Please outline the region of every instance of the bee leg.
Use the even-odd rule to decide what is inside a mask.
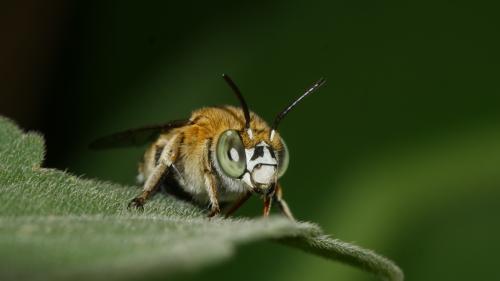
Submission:
[[[233,204],[225,214],[225,216],[226,218],[233,214],[235,212],[250,198],[251,194],[251,192],[247,192]]]
[[[163,165],[158,165],[154,170],[152,174],[149,176],[144,185],[143,190],[140,195],[131,200],[128,205],[128,209],[134,207],[142,210],[145,203],[147,199],[151,197],[151,196],[157,189],[161,185],[161,181],[164,176],[168,171],[167,167]]]
[[[280,209],[283,214],[290,219],[294,221],[295,219],[286,202],[282,197],[282,188],[280,184],[278,183],[276,187],[276,190],[274,194],[274,201],[276,202]]]
[[[130,201],[128,205],[129,208],[136,207],[134,208],[142,209],[146,201],[156,190],[161,184],[162,179],[166,176],[168,172],[168,168],[174,163],[177,157],[177,151],[179,146],[178,137],[174,137],[170,142],[166,144],[159,158],[159,160],[153,171],[149,176],[144,184],[143,190],[141,194]]]
[[[272,196],[265,196],[264,201],[263,215],[264,217],[268,217],[269,216],[272,203]]]
[[[217,215],[220,213],[220,209],[217,197],[217,182],[213,174],[212,167],[210,160],[210,144],[212,143],[207,141],[205,144],[205,150],[203,154],[203,161],[204,169],[203,171],[206,190],[209,196],[210,206],[211,204],[211,209],[207,217],[212,217]]]
[[[220,209],[217,197],[216,183],[214,178],[210,172],[210,171],[206,170],[204,175],[205,179],[205,185],[207,188],[207,190],[209,197],[211,208],[210,213],[209,211],[208,217],[212,217],[217,215],[220,213]]]

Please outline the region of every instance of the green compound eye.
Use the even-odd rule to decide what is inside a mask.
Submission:
[[[278,152],[278,161],[279,159],[278,168],[278,178],[282,177],[285,173],[288,167],[289,163],[289,152],[286,144],[282,138],[281,140],[283,145],[283,149],[282,150]]]
[[[233,130],[227,130],[220,136],[217,144],[216,151],[217,160],[224,173],[228,176],[234,178],[238,178],[242,176],[246,170],[246,156],[244,146],[240,136],[237,131]]]

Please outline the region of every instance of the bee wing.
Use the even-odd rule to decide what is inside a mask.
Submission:
[[[169,122],[165,124],[148,126],[139,128],[131,129],[105,136],[95,140],[89,144],[89,148],[96,150],[104,149],[125,147],[132,146],[140,146],[153,141],[162,133],[166,133],[172,129],[182,127],[189,124],[191,120],[187,119],[188,120],[176,120]]]

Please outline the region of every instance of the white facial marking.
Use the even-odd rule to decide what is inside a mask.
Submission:
[[[253,156],[254,152],[255,149],[253,148],[249,148],[251,149],[245,149],[246,158],[247,162],[247,169],[250,170],[254,167],[253,166],[249,166],[251,157]]]
[[[275,177],[276,166],[267,165],[263,165],[255,168],[252,173],[253,180],[257,183],[264,184],[270,184],[273,180]]]
[[[230,151],[230,155],[231,159],[235,162],[238,162],[239,160],[239,155],[238,151],[234,148],[231,148]]]
[[[272,130],[270,136],[270,141],[273,141],[273,139],[275,135],[275,130]]]
[[[250,149],[245,149],[246,156],[247,162],[247,169],[248,171],[252,171],[257,164],[261,164],[276,165],[278,164],[276,159],[272,157],[269,151],[269,149],[271,149],[268,144],[267,144],[263,141],[260,142],[260,143],[255,146],[263,146],[265,147],[263,156],[261,156],[254,160],[251,160],[253,156],[255,151],[255,147]]]
[[[261,184],[266,185],[270,184],[275,180],[276,176],[277,164],[277,159],[272,156],[270,150],[272,149],[266,142],[262,141],[254,147],[249,149],[245,149],[246,156],[247,162],[247,172],[242,178],[244,182],[253,187],[253,183]],[[258,154],[256,158],[252,160],[256,151],[258,149]]]

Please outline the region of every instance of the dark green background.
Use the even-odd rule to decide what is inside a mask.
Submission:
[[[499,8],[494,2],[436,1],[288,1],[127,2],[78,2],[54,1],[49,4],[6,4],[3,28],[7,30],[1,51],[3,77],[1,113],[16,119],[22,126],[41,131],[48,140],[47,165],[90,177],[132,184],[142,149],[121,150],[95,153],[86,149],[86,144],[97,136],[118,130],[187,117],[193,109],[209,105],[238,104],[221,77],[222,72],[230,74],[242,90],[251,108],[268,121],[313,82],[324,75],[328,84],[297,107],[281,124],[280,132],[287,142],[291,155],[290,167],[282,181],[286,198],[298,219],[316,222],[334,236],[375,250],[395,260],[404,270],[408,280],[500,280],[498,269],[500,196],[500,157]],[[375,278],[358,270],[324,260],[269,242],[240,248],[232,260],[181,279],[193,280],[371,280]],[[260,202],[255,199],[238,214],[248,216],[260,216]]]

